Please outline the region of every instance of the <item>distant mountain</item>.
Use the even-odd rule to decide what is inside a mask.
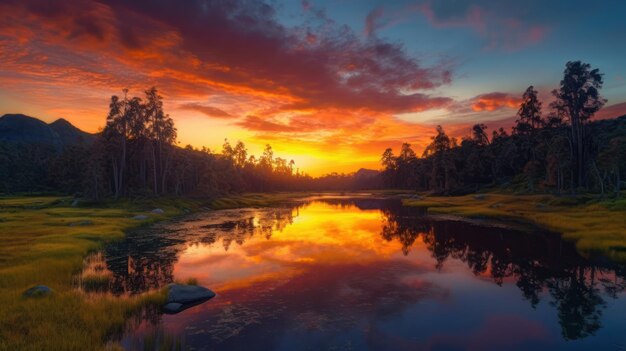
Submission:
[[[48,124],[36,118],[20,114],[5,114],[0,119],[0,141],[4,141],[18,143],[28,143],[50,145],[56,148],[62,148],[66,146],[85,144],[91,144],[95,139],[95,134],[91,134],[80,130],[64,119],[60,119],[50,124]]]
[[[95,139],[96,135],[82,131],[73,125],[68,121],[62,118],[61,118],[48,125],[52,130],[58,134],[64,144],[68,145],[85,144],[91,144]]]
[[[369,179],[374,178],[379,176],[380,172],[376,170],[361,168],[354,174],[355,178],[360,179]]]

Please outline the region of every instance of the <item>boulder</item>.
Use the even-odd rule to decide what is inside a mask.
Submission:
[[[138,220],[145,220],[149,218],[147,215],[137,215],[133,217],[133,219]]]
[[[50,295],[54,292],[53,291],[52,289],[44,285],[37,285],[26,290],[23,294],[23,296],[28,297],[41,297]]]
[[[165,211],[159,208],[157,208],[151,211],[151,212],[155,214],[164,214],[165,212]]]
[[[175,314],[181,312],[183,309],[183,304],[179,303],[171,302],[173,303],[168,303],[163,306],[163,311],[166,313],[171,314]]]
[[[170,284],[168,287],[168,294],[166,303],[163,307],[164,313],[175,314],[181,312],[184,310],[202,303],[216,296],[214,292],[209,289],[199,286],[192,285]]]
[[[80,200],[76,199],[71,203],[71,207],[77,207],[79,205],[79,201]]]

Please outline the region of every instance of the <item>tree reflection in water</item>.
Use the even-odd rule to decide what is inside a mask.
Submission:
[[[337,207],[355,206],[362,210],[379,210],[381,214],[381,237],[388,241],[399,241],[403,255],[409,255],[416,242],[421,241],[433,257],[435,268],[441,270],[451,259],[463,262],[475,275],[489,278],[500,286],[506,281],[514,282],[534,309],[543,297],[550,297],[550,302],[557,310],[563,338],[571,340],[583,338],[596,332],[601,326],[601,318],[605,303],[603,296],[615,298],[626,289],[624,267],[585,258],[578,254],[572,244],[562,241],[558,234],[537,230],[522,230],[509,227],[479,224],[430,216],[419,208],[403,207],[399,200],[351,199],[318,199]],[[181,252],[193,244],[221,244],[226,252],[233,244],[242,245],[250,238],[257,236],[271,240],[272,234],[292,224],[304,202],[278,208],[264,209],[242,209],[203,213],[180,221],[175,221],[140,230],[128,236],[127,240],[107,246],[106,262],[114,277],[110,288],[115,294],[136,293],[160,287],[173,281],[173,268]]]
[[[188,217],[184,222],[172,221],[141,229],[130,234],[125,240],[111,244],[105,250],[106,262],[109,270],[114,273],[109,290],[115,294],[135,294],[164,286],[174,281],[173,268],[181,252],[190,245],[220,243],[226,252],[233,243],[241,245],[248,239],[256,235],[270,239],[273,232],[281,231],[292,222],[297,213],[298,206],[257,210],[249,209],[227,210],[216,212],[203,213]]]
[[[601,327],[600,321],[605,302],[601,294],[613,297],[626,289],[625,268],[604,262],[595,262],[579,255],[572,244],[561,240],[560,235],[539,230],[520,231],[498,226],[478,225],[460,221],[443,220],[423,215],[422,210],[395,204],[390,204],[382,209],[382,236],[387,240],[397,240],[402,243],[402,251],[406,256],[416,240],[420,238],[426,245],[436,262],[436,268],[441,269],[449,258],[465,262],[475,275],[488,276],[497,284],[501,286],[505,279],[514,279],[524,296],[534,308],[539,302],[541,292],[548,291],[552,299],[550,303],[557,308],[563,337],[570,340],[582,338],[591,335]]]

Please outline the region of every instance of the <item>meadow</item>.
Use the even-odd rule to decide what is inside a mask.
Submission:
[[[108,202],[97,204],[80,204],[72,206],[73,199],[65,197],[0,197],[0,298],[4,305],[0,312],[0,350],[18,350],[117,349],[118,345],[107,343],[108,338],[122,331],[125,322],[131,315],[147,305],[160,305],[166,296],[163,291],[131,297],[118,298],[105,294],[89,294],[77,288],[75,278],[82,270],[86,256],[100,248],[104,243],[123,238],[125,232],[135,227],[174,217],[197,209],[201,203],[192,200],[170,199]],[[22,296],[25,290],[40,283],[52,288],[54,292],[49,296],[30,298]],[[148,216],[146,220],[138,220],[131,217],[141,214]],[[164,210],[163,214],[150,213],[155,207]]]

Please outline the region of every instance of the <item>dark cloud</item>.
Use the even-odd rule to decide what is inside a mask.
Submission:
[[[191,110],[200,112],[210,117],[217,118],[227,118],[225,119],[233,118],[234,116],[218,108],[212,106],[204,105],[193,103],[187,103],[189,104],[184,104],[178,107],[187,110]]]
[[[156,2],[144,0],[130,1],[119,0],[50,2],[38,0],[28,0],[10,3],[51,27],[62,27],[65,39],[74,40],[75,50],[94,49],[75,38],[87,36],[99,43],[103,60],[108,56],[121,55],[115,59],[131,65],[130,69],[145,70],[155,67],[162,71],[167,70],[169,75],[155,76],[161,79],[183,79],[193,83],[197,81],[237,92],[245,90],[252,95],[272,94],[282,96],[299,108],[323,106],[342,108],[364,108],[389,112],[418,111],[449,101],[444,98],[434,98],[415,91],[431,89],[450,82],[451,68],[445,65],[425,67],[405,52],[402,46],[379,39],[364,40],[348,28],[316,16],[304,27],[288,28],[278,23],[273,6],[261,1],[199,1],[181,2],[170,0]],[[138,59],[131,59],[126,51],[118,51],[118,47],[131,52]],[[144,72],[154,78],[153,72]]]

